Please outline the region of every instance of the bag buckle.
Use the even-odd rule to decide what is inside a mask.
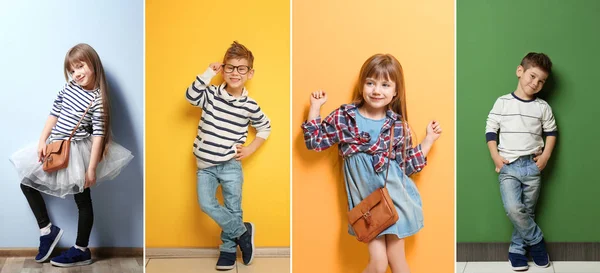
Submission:
[[[371,225],[371,214],[369,209],[367,212],[363,213],[362,217],[365,219],[367,225]]]

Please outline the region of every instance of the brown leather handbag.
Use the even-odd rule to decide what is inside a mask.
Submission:
[[[389,169],[389,165],[392,160],[394,133],[394,127],[392,123],[390,138],[390,142],[389,157],[387,165],[386,176],[384,186],[374,191],[348,212],[348,220],[354,231],[358,240],[362,242],[367,243],[374,239],[383,231],[395,223],[399,218],[398,214],[390,197],[386,187],[388,178]]]
[[[68,167],[70,148],[70,142],[81,122],[89,110],[93,103],[95,99],[92,100],[79,121],[71,133],[71,134],[67,140],[58,140],[51,143],[47,145],[45,151],[45,155],[43,159],[43,165],[42,167],[45,172],[52,172]]]

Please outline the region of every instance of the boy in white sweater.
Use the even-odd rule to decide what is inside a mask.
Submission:
[[[557,134],[557,128],[551,108],[546,101],[535,96],[541,90],[551,72],[552,62],[544,53],[529,53],[523,59],[516,71],[518,82],[516,91],[498,98],[488,116],[486,128],[486,139],[496,170],[499,174],[500,190],[504,207],[507,214],[514,226],[509,253],[509,259],[513,270],[524,270],[528,269],[527,249],[532,257],[535,264],[541,267],[549,267],[549,258],[541,230],[534,220],[535,214],[535,208],[541,187],[541,172],[545,167],[555,146]],[[547,136],[544,148],[543,136]]]

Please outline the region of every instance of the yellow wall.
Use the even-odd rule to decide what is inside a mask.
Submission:
[[[293,189],[293,273],[324,272],[361,272],[368,262],[368,251],[366,245],[347,234],[346,214],[347,201],[336,147],[320,153],[306,150],[300,126],[306,118],[309,104],[309,93],[322,88],[330,94],[328,101],[322,108],[322,116],[326,115],[343,103],[350,102],[352,88],[362,64],[367,58],[376,53],[391,53],[402,63],[405,73],[409,121],[419,140],[425,138],[425,127],[431,119],[438,119],[445,130],[428,156],[428,166],[419,174],[412,177],[420,191],[423,203],[425,226],[419,233],[406,240],[407,257],[413,273],[454,272],[454,14],[453,0],[386,0],[374,1],[352,0],[304,0],[293,2],[293,109],[292,113]]]
[[[243,201],[244,220],[254,222],[256,226],[256,246],[289,246],[290,177],[289,126],[290,44],[289,1],[150,1],[146,3],[146,122],[146,247],[214,247],[220,244],[219,227],[199,208],[196,191],[196,166],[192,148],[201,112],[185,100],[185,90],[193,81],[196,75],[203,72],[211,62],[221,61],[226,50],[234,39],[250,48],[255,57],[255,75],[246,85],[252,98],[256,100],[271,120],[272,132],[265,144],[254,154],[243,162],[244,176]],[[254,139],[254,130],[252,134],[248,141]],[[212,83],[220,83],[218,78]]]

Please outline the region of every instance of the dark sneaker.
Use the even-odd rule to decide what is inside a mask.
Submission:
[[[49,234],[40,237],[40,244],[36,258],[35,256],[35,261],[39,263],[45,262],[50,256],[55,247],[63,234],[63,230],[53,224],[50,229],[51,230]]]
[[[533,260],[535,265],[539,267],[548,267],[550,263],[549,258],[544,240],[543,239],[538,243],[536,244],[531,246],[529,252]]]
[[[69,267],[76,266],[87,265],[92,263],[91,254],[89,248],[83,251],[72,246],[71,248],[63,252],[58,256],[51,259],[51,264],[55,266],[64,267]]]
[[[254,240],[254,234],[255,230],[253,224],[249,222],[243,222],[247,230],[244,234],[241,235],[237,241],[238,244],[242,253],[242,257],[244,265],[248,265],[252,263],[254,256],[255,249]]]
[[[216,265],[216,269],[220,271],[222,271],[231,270],[235,268],[236,260],[236,253],[220,252],[220,254]]]
[[[515,271],[523,271],[528,269],[528,260],[526,256],[525,255],[513,253],[509,252],[509,260],[511,264],[512,269]]]

